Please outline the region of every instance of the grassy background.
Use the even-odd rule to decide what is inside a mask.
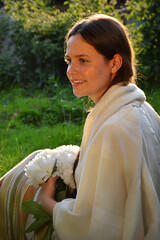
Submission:
[[[0,113],[0,176],[2,176],[16,164],[33,151],[46,148],[54,148],[61,145],[73,144],[80,145],[85,117],[86,117],[86,101],[71,96],[73,95],[69,90],[63,89],[59,89],[54,97],[49,97],[42,92],[34,93],[34,96],[26,94],[23,89],[12,89],[12,91],[6,92],[1,92]],[[153,107],[160,115],[160,89],[152,89],[147,91],[146,92],[147,100]]]
[[[51,98],[45,95],[43,92],[35,93],[34,97],[25,94],[24,89],[14,89],[9,92],[1,92],[0,113],[0,176],[2,176],[17,163],[33,151],[46,148],[54,148],[61,145],[73,144],[80,145],[85,116],[84,109],[84,101],[81,99],[72,99],[72,97],[68,100],[70,93],[68,89],[65,93],[62,88],[61,91],[57,91],[57,95]],[[64,94],[60,97],[60,92]]]

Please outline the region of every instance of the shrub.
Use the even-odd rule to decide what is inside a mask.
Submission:
[[[42,88],[47,85],[50,78],[60,76],[61,83],[63,83],[66,70],[66,66],[64,62],[64,51],[63,46],[64,42],[64,38],[69,27],[82,16],[87,16],[94,12],[104,11],[108,8],[103,4],[99,4],[97,0],[92,1],[92,5],[88,5],[89,1],[85,2],[79,1],[70,1],[65,3],[69,6],[66,12],[62,12],[53,6],[51,7],[47,6],[47,1],[38,0],[36,1],[33,0],[27,1],[28,0],[18,1],[9,0],[5,1],[7,12],[11,14],[12,18],[13,33],[11,37],[14,45],[14,56],[18,57],[19,61],[17,64],[18,72],[14,72],[14,80],[20,87],[23,87],[27,85],[31,88],[35,87]],[[13,81],[10,77],[11,82]]]
[[[10,20],[10,17],[4,14],[2,10],[1,9],[0,20],[0,61],[0,89],[2,89],[7,86],[11,84],[13,84],[16,70],[16,59],[13,59],[12,56],[12,49],[11,44],[9,40],[12,27]]]
[[[13,27],[14,31],[11,37],[14,44],[14,55],[18,57],[19,61],[19,75],[17,79],[17,73],[14,80],[21,86],[30,85],[34,85],[38,88],[42,88],[47,82],[50,76],[64,75],[65,64],[63,60],[63,42],[65,29],[64,29],[67,25],[64,24],[65,20],[65,14],[60,14],[60,11],[54,9],[46,8],[42,2],[43,1],[38,1],[38,3],[34,1],[27,1],[18,1],[14,2],[9,0],[7,6],[10,10],[11,15],[12,13]],[[19,83],[19,77],[22,80]]]
[[[53,126],[58,123],[65,123],[63,122],[72,123],[78,123],[79,125],[83,124],[87,114],[86,112],[88,105],[86,98],[82,99],[83,98],[75,98],[70,87],[60,88],[62,87],[58,85],[53,87],[52,96],[46,96],[41,90],[37,93],[31,93],[30,95],[26,95],[23,89],[18,89],[14,88],[7,93],[4,90],[1,94],[0,115],[0,124],[4,123],[7,121],[11,121],[13,128],[19,121],[21,125],[29,126],[29,125],[37,127],[44,126]]]
[[[141,74],[144,75],[145,79],[141,84],[142,86],[150,87],[154,85],[159,86],[160,72],[160,66],[159,62],[160,48],[159,44],[160,40],[160,1],[145,0],[141,1],[137,0],[135,1],[128,1],[128,9],[131,11],[127,18],[132,20],[132,24],[130,24],[130,28],[132,32],[134,41],[135,49],[137,50],[138,62]]]
[[[80,0],[75,0],[65,1],[66,11],[61,11],[55,7],[58,1],[42,0],[25,0],[21,1],[17,0],[6,0],[5,2],[6,8],[12,17],[12,25],[13,33],[11,37],[14,45],[14,55],[19,61],[14,65],[12,61],[8,57],[1,60],[2,61],[0,77],[0,84],[2,87],[6,84],[1,84],[4,78],[9,79],[5,82],[16,83],[21,87],[28,86],[31,88],[43,88],[49,85],[50,80],[54,75],[55,80],[60,75],[59,82],[64,83],[65,79],[64,77],[66,69],[63,59],[64,51],[63,47],[64,39],[68,28],[76,21],[80,18],[99,12],[111,15],[123,20],[126,19],[133,22],[129,26],[138,58],[140,72],[153,84],[158,84],[158,80],[160,76],[160,68],[158,60],[160,49],[158,45],[160,36],[160,2],[151,0],[143,1],[138,0],[134,1],[128,1],[128,9],[127,13],[119,14],[117,9],[115,9],[117,2],[116,0],[109,1],[109,4],[104,1],[98,0],[88,0],[84,1]]]

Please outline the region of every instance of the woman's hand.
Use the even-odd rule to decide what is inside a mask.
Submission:
[[[51,176],[46,183],[42,184],[41,191],[40,189],[39,197],[38,199],[44,210],[50,215],[54,214],[53,213],[53,209],[55,205],[57,202],[54,200],[56,187],[56,182],[59,177],[57,176],[53,178]]]

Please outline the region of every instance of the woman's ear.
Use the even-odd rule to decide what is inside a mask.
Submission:
[[[115,54],[112,60],[112,68],[111,72],[112,74],[116,74],[117,71],[121,68],[122,64],[122,59],[121,55],[117,54]]]

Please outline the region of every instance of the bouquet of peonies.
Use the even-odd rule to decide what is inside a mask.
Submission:
[[[80,147],[73,145],[64,145],[51,150],[52,149],[47,149],[43,150],[32,159],[26,166],[24,170],[26,175],[29,179],[28,178],[28,182],[36,188],[38,188],[40,184],[44,183],[45,182],[52,176],[52,177],[59,176],[64,182],[67,185],[74,189],[75,187],[73,176],[73,165]]]
[[[68,197],[72,197],[72,193],[71,193],[70,189],[75,190],[75,185],[73,175],[73,165],[75,161],[77,155],[80,149],[77,145],[63,145],[52,150],[48,149],[43,150],[34,157],[24,168],[25,174],[28,178],[28,183],[32,185],[36,188],[40,188],[38,187],[45,182],[51,177],[60,176],[56,183],[56,194],[55,198],[58,202]],[[23,207],[24,211],[30,214],[33,214],[35,219],[39,218],[39,225],[37,219],[25,232],[30,232],[36,230],[41,227],[44,223],[51,222],[51,217],[46,214],[43,210],[41,206],[36,202],[31,201],[27,202],[23,202]],[[37,216],[37,212],[39,213]]]

